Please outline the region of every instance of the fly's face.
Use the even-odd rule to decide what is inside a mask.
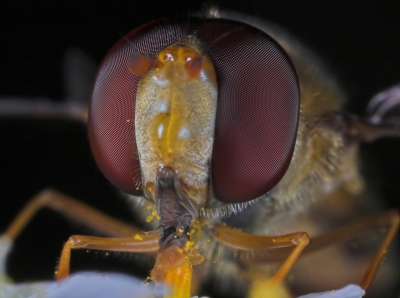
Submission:
[[[226,20],[193,18],[185,21],[172,19],[153,21],[134,30],[113,47],[104,60],[96,78],[89,114],[89,137],[96,162],[106,177],[123,191],[138,196],[143,196],[158,203],[160,181],[173,175],[174,192],[179,192],[179,200],[190,212],[193,219],[197,217],[199,208],[209,208],[224,204],[247,202],[263,195],[278,183],[289,166],[295,145],[299,113],[299,86],[296,72],[290,59],[278,43],[265,33],[251,26],[238,22]]]
[[[290,59],[280,46],[267,34],[251,26],[236,21],[194,18],[186,21],[172,19],[151,22],[131,32],[115,46],[105,58],[96,78],[89,114],[89,135],[94,156],[104,175],[122,190],[133,195],[142,196],[155,203],[157,213],[160,218],[160,246],[162,250],[171,247],[182,247],[188,240],[192,221],[199,217],[200,210],[207,210],[218,206],[250,201],[264,194],[277,184],[287,170],[292,157],[296,138],[299,113],[299,86],[296,73]]]
[[[156,66],[148,71],[142,78],[139,84],[137,93],[135,122],[136,140],[143,177],[144,190],[146,197],[155,200],[155,185],[158,173],[161,168],[167,167],[173,169],[183,184],[190,200],[194,201],[196,205],[204,206],[208,191],[209,164],[212,150],[217,98],[217,89],[215,72],[210,58],[204,51],[199,40],[192,36],[180,40],[179,44],[170,46],[160,51],[157,55]]]

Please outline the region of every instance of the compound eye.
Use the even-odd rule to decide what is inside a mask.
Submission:
[[[265,33],[253,27],[238,22],[218,20],[211,20],[198,29],[198,36],[205,44],[209,44],[209,53],[213,61],[217,76],[218,90],[218,98],[214,140],[211,165],[211,178],[213,189],[218,200],[228,203],[236,203],[250,201],[266,193],[276,185],[285,173],[290,163],[293,153],[296,139],[299,111],[300,96],[298,79],[293,65],[288,56],[279,44]]]

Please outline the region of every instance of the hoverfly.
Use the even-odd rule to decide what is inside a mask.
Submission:
[[[287,81],[285,82],[286,86],[290,86],[292,89],[290,93],[293,93],[290,95],[284,95],[292,98],[292,105],[290,107],[286,107],[286,110],[289,110],[288,114],[277,116],[276,123],[283,122],[287,125],[283,131],[277,131],[282,133],[282,135],[277,136],[277,139],[274,142],[282,141],[281,148],[277,152],[270,152],[270,154],[278,154],[278,159],[281,158],[282,160],[278,162],[278,164],[287,164],[283,166],[283,170],[281,165],[281,169],[278,172],[277,177],[272,176],[272,182],[268,180],[268,183],[266,181],[263,181],[259,184],[262,185],[260,190],[255,192],[260,194],[260,195],[255,195],[252,193],[250,195],[245,193],[247,191],[255,191],[254,188],[249,188],[247,189],[244,186],[250,183],[246,181],[245,185],[238,186],[240,181],[233,183],[229,180],[225,185],[221,182],[223,186],[221,186],[222,190],[218,190],[218,186],[220,182],[217,182],[219,177],[228,179],[226,176],[230,176],[228,174],[235,174],[235,170],[225,170],[225,171],[219,170],[219,175],[209,177],[211,174],[206,175],[206,177],[202,181],[196,181],[196,186],[202,186],[203,188],[196,188],[195,186],[194,189],[190,189],[186,184],[184,187],[182,184],[178,185],[188,193],[192,193],[196,198],[204,198],[204,197],[211,198],[210,194],[215,193],[218,199],[218,193],[224,203],[231,203],[230,198],[236,197],[235,202],[246,201],[251,199],[248,198],[256,199],[257,197],[260,197],[254,206],[263,206],[263,203],[259,203],[266,199],[265,203],[271,204],[268,198],[272,198],[278,202],[278,204],[271,208],[281,208],[277,206],[283,202],[283,205],[291,206],[292,201],[298,200],[294,198],[300,194],[295,192],[293,197],[290,197],[289,192],[287,189],[296,188],[296,184],[292,186],[287,180],[285,185],[279,189],[279,183],[283,183],[275,180],[280,180],[277,178],[283,176],[286,169],[285,168],[289,166],[289,172],[286,173],[290,173],[290,167],[288,163],[289,161],[296,162],[296,154],[295,157],[291,158],[291,151],[293,151],[295,137],[293,135],[296,134],[294,129],[297,125],[296,115],[298,113],[298,106],[296,107],[296,100],[294,99],[296,95],[292,95],[298,93],[296,90],[298,88],[297,83],[296,83],[296,72],[292,69],[290,60],[286,60],[286,67],[291,72],[290,78],[286,78]],[[153,168],[144,173],[146,171],[142,168],[146,166],[141,164],[140,165],[143,176],[152,177],[143,183],[140,183],[144,179],[137,180],[137,183],[136,182],[132,184],[131,182],[134,181],[134,176],[138,175],[138,165],[128,165],[129,163],[122,163],[122,167],[126,165],[127,168],[125,169],[127,172],[123,174],[121,179],[128,179],[129,181],[127,184],[125,180],[120,181],[120,178],[118,175],[120,171],[118,164],[116,168],[109,164],[108,161],[113,159],[114,156],[114,149],[117,153],[119,150],[111,148],[110,157],[103,157],[104,153],[98,151],[104,150],[103,147],[109,144],[113,146],[116,145],[118,148],[119,144],[115,143],[119,141],[117,138],[110,141],[109,139],[105,139],[105,144],[96,144],[97,140],[93,141],[96,137],[96,131],[91,136],[92,139],[92,147],[97,155],[97,159],[100,164],[100,167],[106,172],[106,176],[110,177],[116,185],[120,186],[121,189],[129,193],[132,193],[136,195],[144,193],[147,194],[148,199],[156,200],[156,197],[169,196],[161,191],[162,195],[157,195],[157,183],[159,183],[158,187],[160,187],[160,183],[162,184],[162,182],[159,182],[160,180],[169,179],[172,176],[176,175],[169,170],[167,166],[165,172],[154,172]],[[178,239],[179,241],[182,241],[186,244],[189,237],[184,236],[190,233],[189,225],[190,225],[190,221],[196,217],[196,212],[194,210],[197,205],[201,205],[198,208],[203,217],[212,218],[214,212],[238,213],[237,209],[242,207],[237,207],[241,205],[234,205],[234,207],[230,207],[229,204],[225,204],[214,201],[209,202],[207,206],[201,199],[194,199],[196,205],[193,206],[185,206],[187,212],[185,214],[184,218],[189,218],[189,214],[192,217],[191,220],[175,223],[172,227],[174,228],[171,234],[171,230],[169,226],[163,228],[162,226],[161,232],[164,233],[164,242],[161,243],[161,245],[164,245],[169,248],[171,244],[169,241],[172,240],[173,243],[175,241],[174,239]],[[103,87],[109,83],[108,80],[109,80],[110,72],[107,67],[110,67],[112,69],[120,66],[113,63],[118,63],[127,59],[131,59],[132,56],[130,54],[141,53],[142,55],[143,49],[139,47],[148,46],[147,44],[141,45],[140,42],[134,39],[131,40],[129,38],[132,36],[127,37],[129,41],[124,44],[124,42],[126,39],[121,42],[125,48],[119,50],[124,51],[127,49],[131,50],[128,58],[126,57],[122,59],[119,55],[119,52],[114,52],[107,57],[112,60],[103,62],[103,71],[105,74],[104,77],[97,81],[101,89],[99,93],[103,93],[103,97],[107,97],[107,87]],[[333,174],[337,175],[340,174],[340,165],[335,165],[336,161],[330,159],[338,159],[340,156],[332,156],[327,157],[327,163],[330,163],[327,166],[334,165],[338,168],[331,169],[317,169],[318,175],[321,175],[321,177],[315,177],[311,179],[312,181],[307,182],[308,184],[302,185],[302,189],[300,192],[304,191],[306,193],[300,196],[307,196],[309,193],[318,192],[319,190],[313,189],[312,188],[317,187],[315,185],[318,185],[316,181],[312,180],[313,179],[321,179],[324,183],[326,182],[327,188],[335,187],[335,180],[332,178]],[[222,38],[218,40],[221,36],[224,37],[225,34],[227,36],[226,39],[234,38],[236,35],[242,33],[243,30],[247,34],[247,28],[250,28],[246,24],[239,25],[233,22],[222,23],[220,21],[211,22],[210,26],[214,29],[217,27],[216,24],[223,24],[224,26],[235,24],[235,26],[232,26],[228,30],[221,33],[217,31],[215,32],[215,36],[209,37],[211,41],[205,42],[202,40],[202,43],[208,43],[208,48],[207,51],[200,48],[200,50],[196,48],[200,54],[212,50],[213,46],[216,48],[218,43],[227,42]],[[339,121],[339,127],[342,124],[340,121],[343,121],[332,116],[326,113],[314,115],[316,118],[324,118],[322,116],[327,117],[326,122],[317,124],[328,129],[328,134],[330,133],[330,125],[336,128],[333,129],[333,134],[338,134],[331,136],[332,139],[326,138],[332,143],[329,145],[338,145],[336,154],[341,154],[346,147],[345,144],[340,144],[344,142],[345,137],[341,136],[341,134],[346,135],[346,138],[348,133],[350,139],[353,136],[345,131],[340,131],[336,127],[337,123],[335,121]],[[133,62],[126,62],[123,67],[125,67],[125,71],[130,65],[130,63],[133,65],[132,68],[139,65],[140,68],[146,68],[146,62],[150,66],[149,69],[145,69],[149,71],[157,71],[157,69],[163,69],[164,66],[166,70],[169,72],[172,70],[168,69],[165,65],[162,67],[156,63],[167,64],[168,62],[159,60],[161,60],[159,57],[158,62],[154,62],[152,55],[156,52],[160,52],[153,49],[150,50],[146,49],[145,56],[134,57],[132,60],[135,60]],[[169,30],[181,30],[186,33],[189,32],[189,35],[200,34],[201,35],[201,29],[204,29],[201,24],[196,24],[198,21],[193,21],[193,28],[190,29],[185,28],[175,29],[178,26],[184,27],[186,24],[184,23],[175,24],[174,21],[166,22],[166,24],[163,23],[154,25],[155,28],[152,28],[149,33],[137,31],[133,35],[138,34],[142,38],[141,34],[155,34],[155,36],[162,35],[159,33],[152,33],[151,30],[166,30],[168,35]],[[153,144],[150,147],[146,147],[151,139],[151,136],[144,136],[141,141],[136,141],[142,145],[139,145],[144,150],[141,152],[139,151],[139,156],[149,153],[150,157],[147,159],[151,161],[153,156],[158,154],[157,152],[165,152],[168,151],[168,142],[163,140],[160,144]],[[166,42],[158,45],[159,50],[162,50],[164,48],[168,49],[168,45],[177,43],[178,44],[189,48],[195,44],[199,44],[194,38],[193,40],[185,40],[182,32],[174,32],[172,38],[168,36],[166,38],[169,38],[175,42]],[[95,101],[92,103],[92,121],[104,122],[104,119],[108,119],[110,116],[111,118],[115,116],[111,115],[103,114],[100,112],[100,115],[97,120],[93,120],[96,117],[96,109],[104,110],[115,109],[113,101],[104,100],[106,101],[105,106],[96,107],[99,103]],[[128,115],[121,115],[121,119],[116,120],[118,124],[117,125],[121,125],[121,127],[129,127],[130,124],[131,128],[137,117],[132,118],[132,111],[134,108],[132,106],[128,108],[125,107],[121,110],[124,114],[126,112]],[[203,69],[211,68],[209,65],[209,60],[217,59],[213,56],[211,58],[207,58],[207,56],[201,56],[203,60],[201,61],[200,66],[201,72],[196,74],[198,68],[195,67],[188,66],[189,70],[186,69],[187,72],[194,77],[190,79],[198,79],[204,70]],[[177,148],[190,148],[195,151],[194,149],[199,149],[199,152],[210,152],[210,140],[200,143],[207,147],[199,148],[197,142],[196,145],[191,147],[189,145],[181,144],[180,145],[178,140],[174,140],[175,146],[174,148],[175,151]],[[162,127],[161,124],[164,124],[164,120],[160,119],[156,121],[156,119],[153,126],[157,127],[153,130],[153,135],[158,136],[160,139],[163,139],[163,128],[159,128]],[[350,153],[347,155],[350,161],[345,163],[342,161],[342,163],[346,164],[350,169],[347,168],[342,171],[350,174],[352,169],[356,169],[356,165],[354,165],[354,156],[351,155],[352,153]],[[136,154],[136,149],[128,148],[123,148],[122,151],[127,152],[126,158],[131,159],[131,160],[142,160],[141,156],[139,159],[135,158],[134,154]],[[193,110],[187,113],[186,106],[178,109],[184,111],[187,115],[186,118],[191,120],[194,116],[192,117],[193,113],[201,111],[198,107],[193,107]],[[217,91],[212,86],[215,85],[215,78],[214,81],[210,80],[211,82],[208,87],[210,94],[205,96],[206,99],[213,97],[210,95],[212,93],[222,92],[219,90]],[[306,120],[303,119],[304,122],[300,122],[300,131],[304,132],[295,136],[307,135],[307,133],[304,133],[307,130],[307,124],[304,124],[308,122],[306,120],[309,118],[305,116]],[[150,89],[146,87],[146,84],[141,81],[136,83],[141,87],[137,87],[138,89],[143,88],[145,91],[143,96],[144,98],[152,97],[150,95],[146,95],[146,90],[154,90],[154,87]],[[307,177],[307,175],[314,175],[307,170],[311,168],[304,167],[306,169],[303,177],[298,177],[298,173],[296,175],[299,180],[298,183],[304,182],[304,177]],[[267,192],[265,184],[271,184],[268,187],[273,187],[271,185],[278,183],[277,186],[271,190],[271,192],[265,197],[261,195]],[[207,155],[207,162],[199,165],[200,170],[202,168],[207,170],[205,172],[213,173],[208,168],[208,160],[210,155]],[[109,136],[107,131],[108,128],[112,127],[113,129],[117,129],[117,127],[114,127],[106,122],[106,130],[105,132],[100,129],[97,132],[100,135],[104,132],[107,136]],[[224,147],[223,148],[222,153],[219,153],[220,158],[218,159],[215,156],[219,155],[216,153],[212,155],[217,161],[224,158],[225,150],[228,150]],[[137,123],[136,126],[139,126],[140,123],[147,123],[150,116],[142,115],[143,119],[139,121],[139,125]],[[162,214],[162,207],[158,206],[159,215],[161,215],[161,220],[165,220],[169,212],[167,212],[163,215],[160,214],[160,210]],[[183,138],[185,138],[185,135],[190,139],[187,135],[187,130],[179,130],[177,134],[178,136],[182,134]],[[234,116],[229,116],[234,118],[239,116],[241,108],[238,108],[233,114]],[[168,104],[162,102],[158,108],[158,109],[168,108]],[[325,105],[321,109],[325,109],[324,112],[334,110],[333,108]],[[168,154],[165,157],[168,162],[165,163],[171,163],[171,160],[174,160],[175,157],[168,156]],[[137,79],[137,76],[140,74],[134,69],[133,74],[131,78]],[[353,173],[353,175],[350,175],[351,177],[347,177],[350,181],[352,179],[357,179],[357,173]],[[195,122],[188,124],[189,132],[191,127],[200,121],[195,119]],[[94,124],[91,122],[91,130],[94,131],[97,129]],[[226,164],[221,165],[220,168],[224,169],[229,168]],[[283,199],[281,200],[274,198],[274,191],[276,196],[279,197],[279,194]],[[208,118],[214,119],[214,112],[210,112],[211,116]],[[286,54],[281,53],[280,59],[284,59]],[[269,66],[260,67],[262,70],[269,69]],[[259,156],[246,152],[247,153],[258,159]],[[125,89],[125,84],[131,85],[121,80],[121,84],[123,84]],[[282,71],[284,73],[279,75],[278,79],[282,79],[283,74],[286,72]],[[210,120],[208,120],[208,125],[205,126],[213,126],[213,123],[210,123]],[[210,139],[210,130],[205,133]],[[195,176],[193,173],[190,173],[188,175],[189,178]],[[352,186],[357,185],[357,181],[350,183]],[[229,87],[235,87],[235,83],[230,83]],[[235,146],[228,146],[228,148],[232,148],[241,147],[236,145]],[[235,185],[238,188],[232,190],[231,185]],[[278,126],[278,130],[282,129],[274,122],[274,125],[271,127]],[[126,133],[132,136],[132,129]],[[223,140],[218,137],[218,134],[216,135],[215,140]],[[280,49],[280,46],[273,43],[278,50]],[[183,152],[188,153],[192,151],[184,149]],[[331,103],[334,107],[336,104],[333,99]],[[242,133],[245,136],[249,134],[249,131]],[[174,233],[178,233],[181,228],[183,229],[183,233],[181,231],[179,235]],[[151,149],[156,149],[157,153],[151,152]],[[259,124],[264,124],[261,122],[254,125],[258,128]],[[125,90],[122,87],[120,92],[125,93]],[[291,140],[282,140],[285,136]],[[241,164],[238,162],[233,163],[234,166]],[[227,241],[217,237],[221,242]],[[117,60],[114,62],[113,57],[117,56]],[[226,132],[227,128],[222,127],[222,130]],[[119,77],[113,76],[116,80],[119,80]],[[255,111],[249,112],[251,114],[257,112],[257,109]],[[283,151],[285,151],[283,155],[285,156],[279,156]],[[110,103],[112,105],[108,108],[107,103]],[[297,139],[298,144],[304,141],[299,141],[299,138]],[[213,169],[214,167],[211,161],[211,169]],[[209,189],[209,185],[212,185],[213,189]],[[114,82],[114,84],[119,84],[120,81]],[[181,247],[184,243],[178,242]],[[176,184],[174,184],[175,189],[178,189]],[[228,195],[223,192],[228,190]],[[182,240],[182,235],[187,238]],[[192,56],[190,61],[192,60],[196,61]],[[217,75],[216,77],[220,79],[222,77]],[[315,96],[323,96],[319,94],[315,94]],[[143,108],[144,111],[147,108],[151,110],[149,107]],[[254,128],[250,128],[250,131],[254,131]],[[183,166],[180,169],[185,169],[186,166]],[[257,83],[263,84],[262,80]],[[174,54],[167,53],[166,56]],[[103,75],[101,70],[99,76]],[[270,69],[278,66],[271,66]],[[140,75],[146,76],[146,74],[142,74],[141,72]],[[205,77],[212,77],[212,74]],[[197,136],[197,139],[204,135]],[[253,136],[253,139],[257,139],[256,136]],[[208,188],[204,188],[204,185],[207,185]],[[249,206],[249,209],[256,207]],[[237,39],[241,40],[242,38],[237,37]],[[236,153],[231,154],[235,157]],[[212,238],[213,234],[208,235]],[[140,62],[141,60],[145,60],[145,62]],[[240,104],[242,99],[238,100]],[[230,158],[227,158],[227,161],[229,162]],[[271,239],[272,243],[275,238]],[[225,96],[228,98],[230,94]],[[277,113],[272,113],[272,114],[278,115]],[[204,119],[204,117],[200,117],[200,119]],[[146,128],[142,128],[144,132]],[[241,139],[237,141],[245,141]],[[130,147],[132,144],[128,142]],[[283,177],[291,177],[287,175]],[[182,199],[181,196],[178,195],[179,198]],[[222,211],[214,211],[214,210],[222,210]],[[229,245],[232,245],[232,243],[227,243]],[[120,51],[115,48],[115,51]],[[311,110],[308,110],[312,115]],[[124,121],[118,122],[121,119]],[[167,187],[167,190],[172,186]],[[268,93],[267,90],[263,92]],[[291,101],[286,99],[284,101]],[[217,115],[217,122],[219,118]],[[345,121],[352,121],[347,119]],[[112,133],[110,137],[114,136]],[[216,146],[214,143],[213,148]],[[237,26],[239,29],[235,29]],[[163,74],[160,74],[161,78]],[[218,114],[218,108],[216,110]],[[182,118],[182,116],[176,118]],[[318,135],[318,131],[315,132]],[[303,148],[299,145],[299,148]],[[251,156],[247,156],[248,159]],[[292,182],[294,179],[290,179]],[[306,189],[308,186],[310,189]],[[246,194],[244,196],[242,192]],[[173,239],[167,239],[168,237]],[[196,88],[192,87],[190,89]],[[94,96],[96,96],[96,91]],[[243,94],[248,96],[248,94]],[[100,100],[100,105],[101,105],[101,100]],[[178,126],[182,124],[177,124]],[[315,147],[310,147],[315,149]],[[310,154],[314,152],[309,152]],[[253,165],[255,161],[252,162]],[[243,166],[240,165],[239,168]],[[273,168],[274,166],[269,166]],[[204,171],[203,171],[203,176],[204,176]],[[159,200],[158,203],[161,204]],[[122,76],[125,77],[125,74]],[[98,96],[101,98],[101,95]],[[119,70],[117,72],[119,74]]]

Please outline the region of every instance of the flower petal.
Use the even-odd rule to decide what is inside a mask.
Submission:
[[[359,298],[364,296],[365,292],[363,289],[362,289],[357,285],[350,284],[341,289],[318,293],[312,294],[308,294],[303,296],[297,297],[300,298]]]

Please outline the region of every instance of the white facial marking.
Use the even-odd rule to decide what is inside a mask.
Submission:
[[[185,138],[187,139],[191,137],[191,135],[190,131],[187,127],[183,127],[179,132],[178,137],[181,138]]]
[[[161,123],[158,127],[158,138],[161,139],[163,134],[164,129],[164,125]]]
[[[168,102],[164,99],[162,99],[158,101],[158,111],[161,113],[166,113],[168,110]]]
[[[170,84],[170,80],[165,80],[161,79],[154,75],[153,78],[153,79],[156,84],[157,85],[163,87],[165,87],[169,85]]]

